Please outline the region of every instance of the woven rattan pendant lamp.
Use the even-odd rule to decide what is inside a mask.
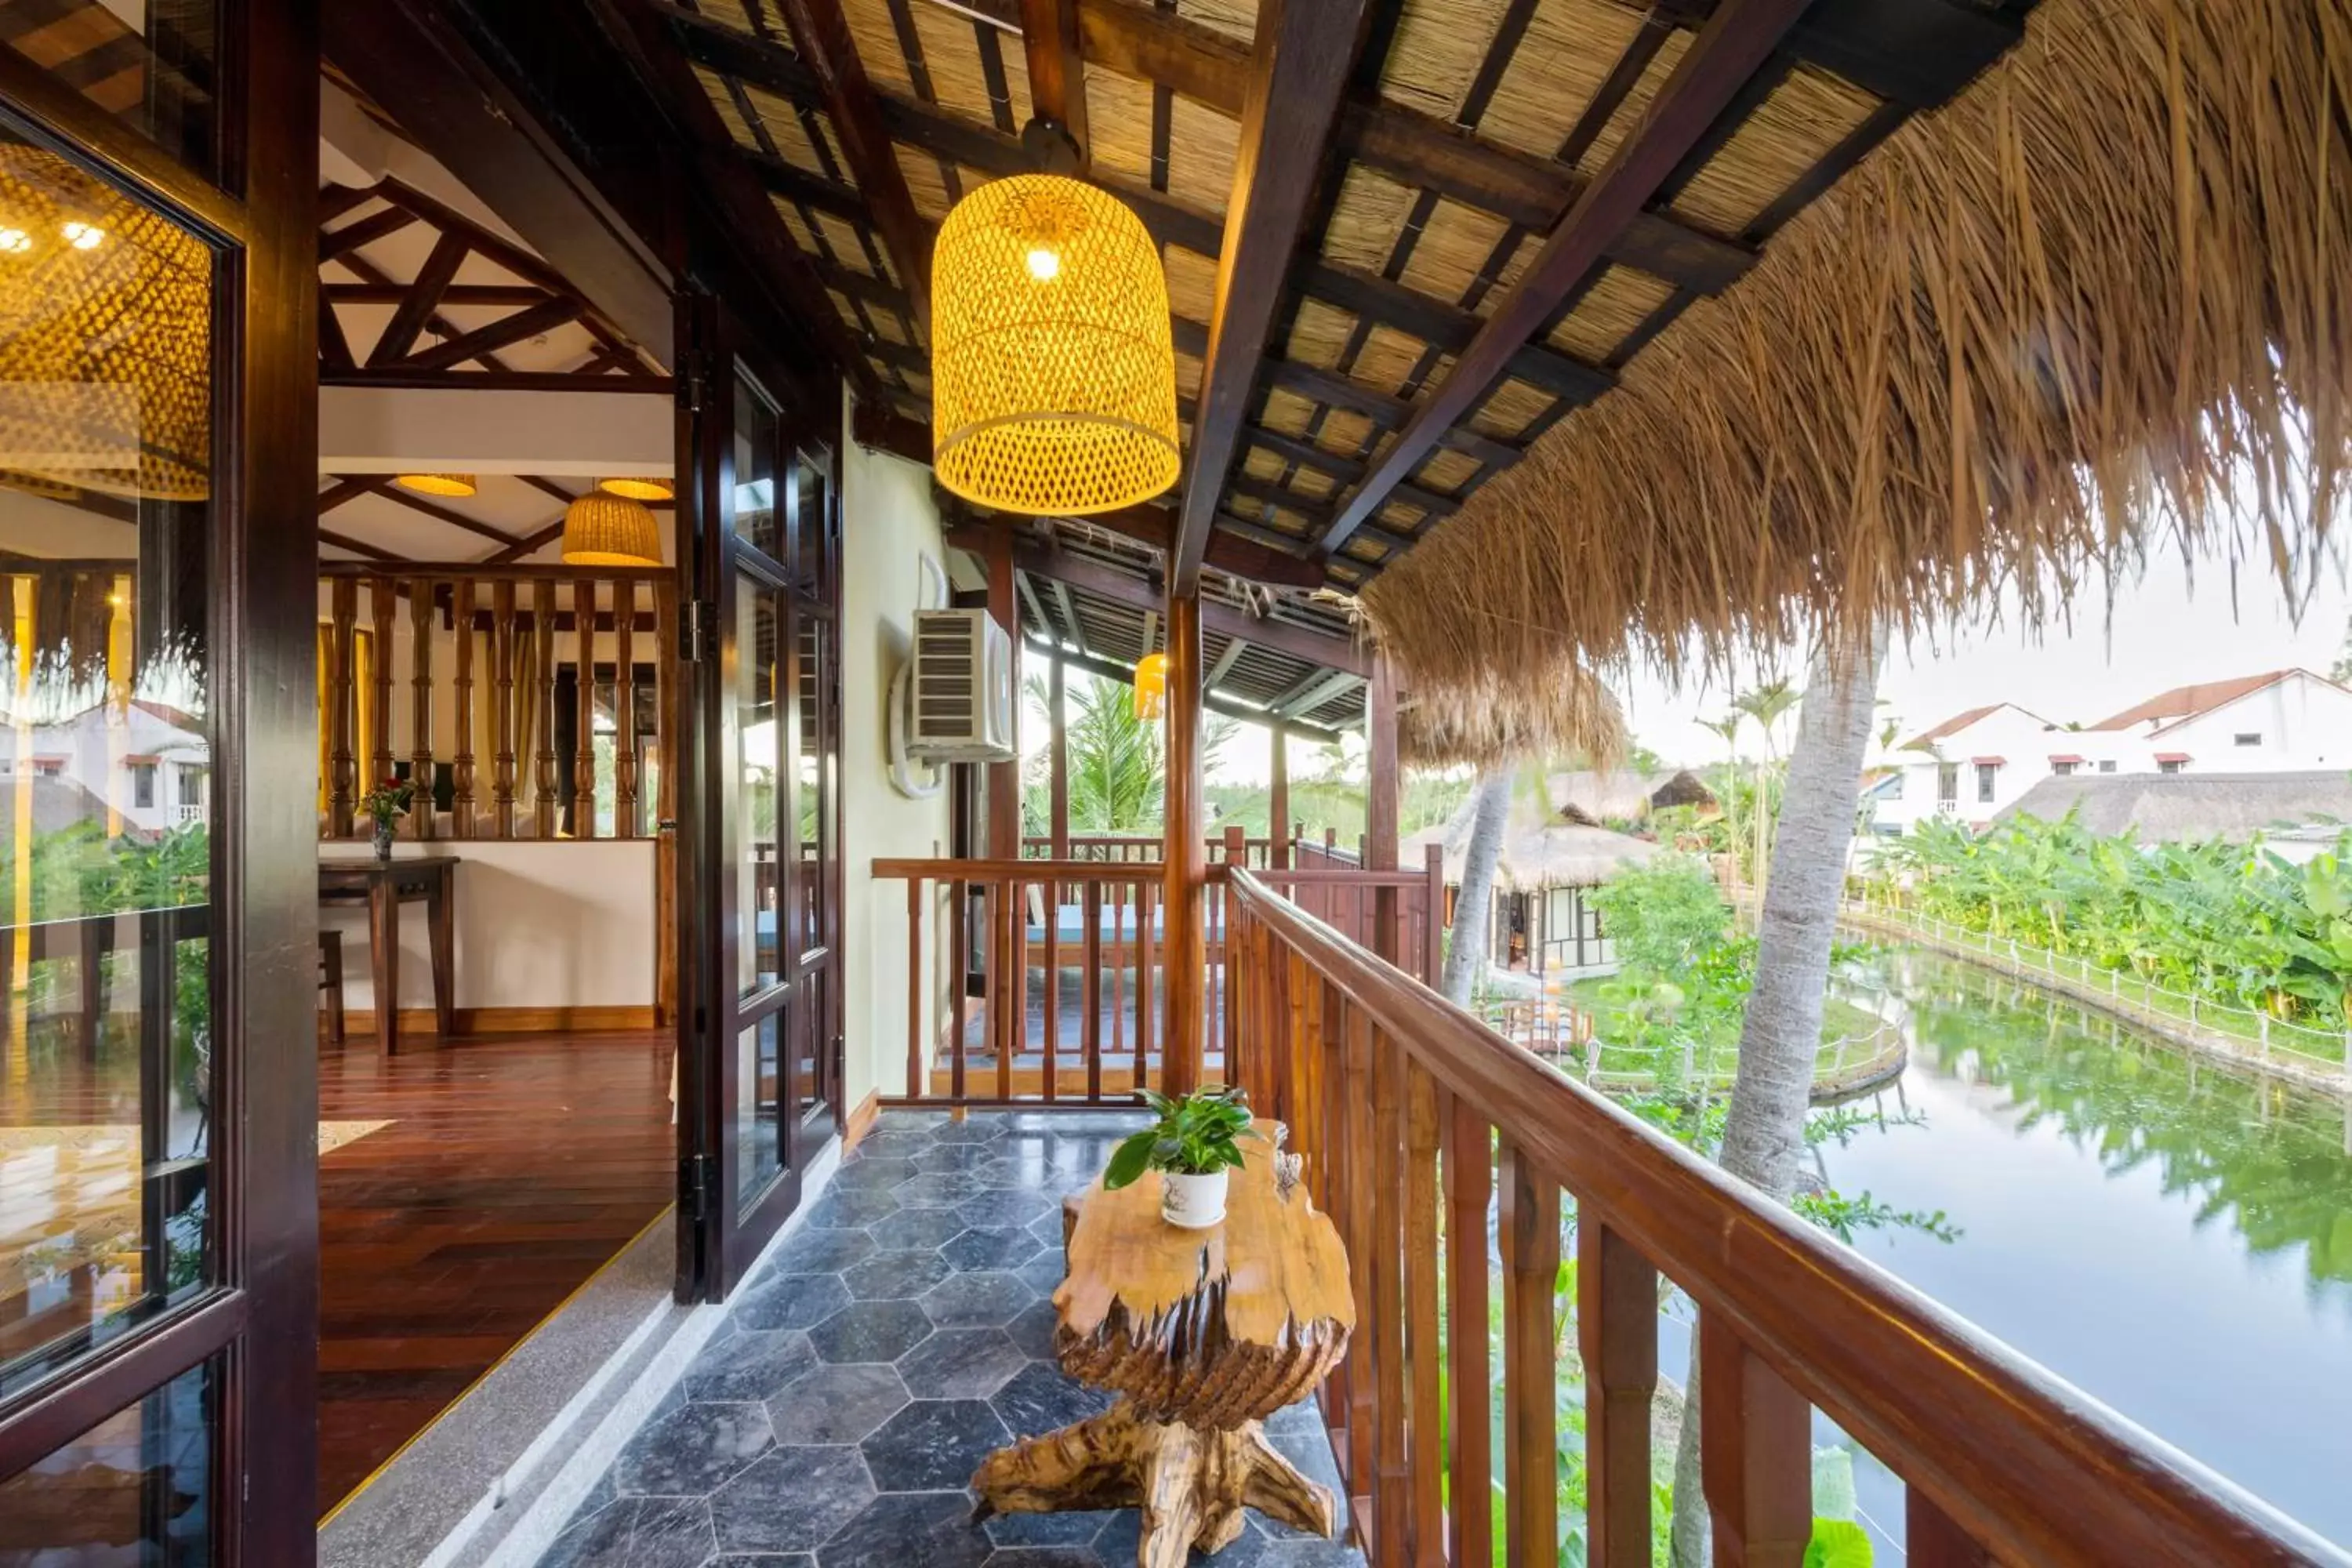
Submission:
[[[649,509],[638,502],[596,489],[571,502],[565,513],[560,556],[566,564],[613,566],[660,566],[662,562],[657,520]]]
[[[1139,217],[1108,193],[1073,178],[1043,173],[1006,177],[975,188],[949,213],[937,237],[932,272],[933,470],[949,490],[988,508],[1034,515],[1087,516],[1138,503],[1170,489],[1181,469],[1167,286],[1158,252]]]

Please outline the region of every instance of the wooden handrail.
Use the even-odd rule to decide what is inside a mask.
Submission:
[[[1227,879],[1241,980],[1239,1070],[1256,1101],[1302,1132],[1319,1200],[1355,1226],[1349,1240],[1382,1257],[1406,1239],[1382,1228],[1360,1189],[1381,1191],[1421,1164],[1425,1146],[1330,1119],[1329,1075],[1370,1084],[1374,1100],[1434,1089],[1444,1123],[1448,1189],[1463,1152],[1496,1144],[1504,1248],[1506,1474],[1523,1479],[1509,1516],[1543,1543],[1519,1562],[1550,1561],[1543,1503],[1521,1491],[1552,1487],[1549,1270],[1559,1246],[1557,1193],[1577,1198],[1580,1317],[1587,1371],[1591,1562],[1649,1561],[1647,1406],[1655,1374],[1655,1275],[1678,1284],[1699,1307],[1707,1502],[1717,1521],[1718,1562],[1780,1561],[1810,1523],[1804,1405],[1817,1406],[1909,1485],[1914,1562],[2100,1564],[2352,1564],[2352,1557],[2090,1398],[1610,1102],[1570,1080],[1282,897],[1259,874],[1235,869]],[[1377,1494],[1374,1532],[1451,1529],[1415,1507],[1373,1455],[1349,1449],[1405,1413],[1389,1361],[1429,1354],[1384,1343],[1377,1317],[1412,1312],[1382,1278],[1358,1331],[1378,1366],[1354,1370],[1326,1407],[1347,1426],[1341,1455],[1352,1491]],[[1485,1355],[1483,1261],[1475,1300],[1478,1355]],[[1375,1562],[1403,1561],[1394,1536],[1375,1542]],[[1466,1159],[1466,1178],[1484,1179],[1481,1155]]]

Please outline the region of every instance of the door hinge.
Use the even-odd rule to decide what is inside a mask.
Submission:
[[[711,1156],[698,1153],[681,1162],[682,1199],[692,1221],[698,1223],[707,1219],[710,1212],[715,1165]]]
[[[682,359],[680,386],[688,413],[699,414],[705,411],[708,401],[708,375],[705,367],[706,358],[701,353],[689,351]]]
[[[698,599],[687,602],[681,623],[681,645],[678,655],[683,662],[695,663],[713,658],[717,651],[717,606],[711,601]]]

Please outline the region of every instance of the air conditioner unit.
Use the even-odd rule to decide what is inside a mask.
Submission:
[[[909,755],[936,762],[1004,762],[1015,758],[1013,648],[1005,630],[983,609],[919,610],[915,618],[914,710],[908,748]]]

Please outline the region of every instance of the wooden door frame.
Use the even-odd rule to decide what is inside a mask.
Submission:
[[[315,823],[316,229],[319,64],[316,7],[297,0],[223,0],[215,64],[221,183],[215,185],[10,49],[0,48],[0,101],[30,131],[224,247],[215,273],[213,493],[205,519],[215,835],[211,879],[215,1132],[210,1162],[215,1287],[0,1405],[0,1479],[15,1473],[184,1372],[219,1357],[208,1505],[219,1563],[301,1564],[314,1560],[318,1508],[315,1436],[318,1317]]]

